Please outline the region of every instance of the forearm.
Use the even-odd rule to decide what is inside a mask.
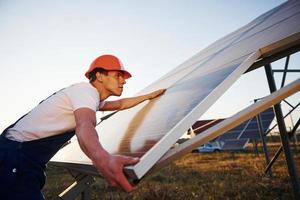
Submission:
[[[139,160],[127,157],[111,155],[103,148],[99,141],[98,135],[95,129],[96,119],[95,113],[93,110],[86,108],[81,108],[74,111],[76,124],[76,135],[78,139],[79,144],[83,152],[92,160],[93,164],[99,173],[113,186],[121,186],[125,191],[129,192],[134,189],[130,184],[123,173],[123,168],[125,165],[136,164]]]
[[[84,124],[76,128],[76,133],[78,140],[78,142],[82,150],[93,162],[93,163],[100,160],[104,160],[108,155],[108,153],[102,146],[99,141],[99,139],[96,131],[93,125],[89,124]]]
[[[129,98],[124,98],[119,100],[120,105],[120,109],[118,110],[122,110],[130,108],[135,106],[141,103],[146,100],[150,99],[150,95],[149,94],[145,94],[147,95],[143,95]]]
[[[147,94],[129,98],[124,98],[119,100],[113,101],[106,101],[106,102],[103,107],[100,108],[101,111],[107,111],[122,110],[130,108],[135,106],[143,102],[143,101],[152,99],[157,97],[163,94],[166,90],[165,89],[161,89]]]

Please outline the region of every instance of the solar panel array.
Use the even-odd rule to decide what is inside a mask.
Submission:
[[[213,141],[219,141],[221,145],[222,143],[222,149],[227,150],[241,149],[244,148],[247,143],[248,143],[249,139],[260,139],[259,126],[257,117],[254,117],[249,120],[241,124],[220,136]],[[194,130],[195,134],[199,134],[209,128],[219,123],[225,119],[216,119],[214,120],[201,120],[196,122],[192,127]],[[273,107],[272,107],[259,114],[260,115],[261,123],[263,129],[262,130],[264,134],[268,129],[270,125],[274,118],[274,114]]]
[[[113,154],[121,154],[141,157],[140,162],[133,166],[126,168],[131,170],[135,178],[141,178],[170,148],[197,119],[199,119],[216,100],[260,57],[260,49],[282,40],[292,35],[300,32],[300,1],[289,1],[264,14],[238,30],[217,41],[171,71],[164,76],[147,87],[138,94],[142,94],[162,88],[167,88],[166,94],[154,100],[148,101],[128,110],[120,111],[107,120],[100,124],[97,128],[100,142],[107,151]],[[52,160],[57,162],[85,164],[92,165],[91,160],[81,151],[77,142],[75,141],[63,148]],[[283,48],[279,45],[272,48]]]
[[[283,100],[296,93],[300,91],[300,77],[298,79],[287,85],[275,92],[263,98],[259,101],[253,104],[231,116],[225,119],[219,123],[212,127],[184,142],[169,150],[152,168],[149,173],[150,174],[160,169],[175,160],[180,158],[184,155],[203,144],[205,144],[214,139],[218,137],[242,123],[254,117],[260,113]]]
[[[234,139],[238,140],[239,139],[260,139],[259,126],[257,118],[258,117],[255,117],[241,124],[218,138],[218,140],[223,140]],[[260,114],[263,130],[261,130],[265,133],[269,127],[274,118],[274,113],[273,108],[270,108]]]

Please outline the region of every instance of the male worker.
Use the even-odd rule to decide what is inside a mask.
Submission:
[[[44,198],[40,191],[44,184],[45,180],[44,173],[45,165],[64,143],[68,141],[75,133],[80,146],[84,153],[92,160],[93,164],[98,171],[112,186],[123,188],[127,193],[135,189],[130,184],[123,173],[123,169],[124,165],[131,165],[138,162],[138,158],[134,158],[109,154],[100,144],[97,133],[95,129],[96,123],[96,111],[108,111],[128,109],[146,100],[152,99],[164,93],[164,88],[145,95],[113,101],[103,101],[110,96],[121,96],[125,80],[131,77],[131,74],[125,70],[120,60],[116,57],[112,55],[104,55],[95,59],[88,70],[84,75],[89,79],[89,83],[84,82],[75,84],[59,91],[47,98],[32,110],[2,132],[0,139],[0,199],[6,200],[13,199],[22,199],[35,200]]]

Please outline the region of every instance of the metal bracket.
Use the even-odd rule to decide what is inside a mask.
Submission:
[[[94,178],[91,176],[85,175],[80,173],[75,177],[76,181],[66,189],[60,194],[59,193],[59,198],[63,200],[75,200],[80,194],[82,200],[89,200],[90,198],[90,185],[94,182]]]

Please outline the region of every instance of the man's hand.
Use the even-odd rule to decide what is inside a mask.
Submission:
[[[157,97],[163,94],[165,94],[163,93],[167,90],[165,89],[160,89],[158,90],[157,90],[148,94],[148,98],[149,100]]]
[[[139,158],[128,157],[126,156],[115,155],[105,154],[107,155],[103,157],[98,160],[99,161],[93,162],[93,163],[96,168],[101,175],[107,180],[110,185],[114,187],[118,187],[123,189],[127,192],[131,192],[135,189],[128,181],[123,172],[123,168],[125,167],[123,166],[137,164],[135,163],[139,162]]]

